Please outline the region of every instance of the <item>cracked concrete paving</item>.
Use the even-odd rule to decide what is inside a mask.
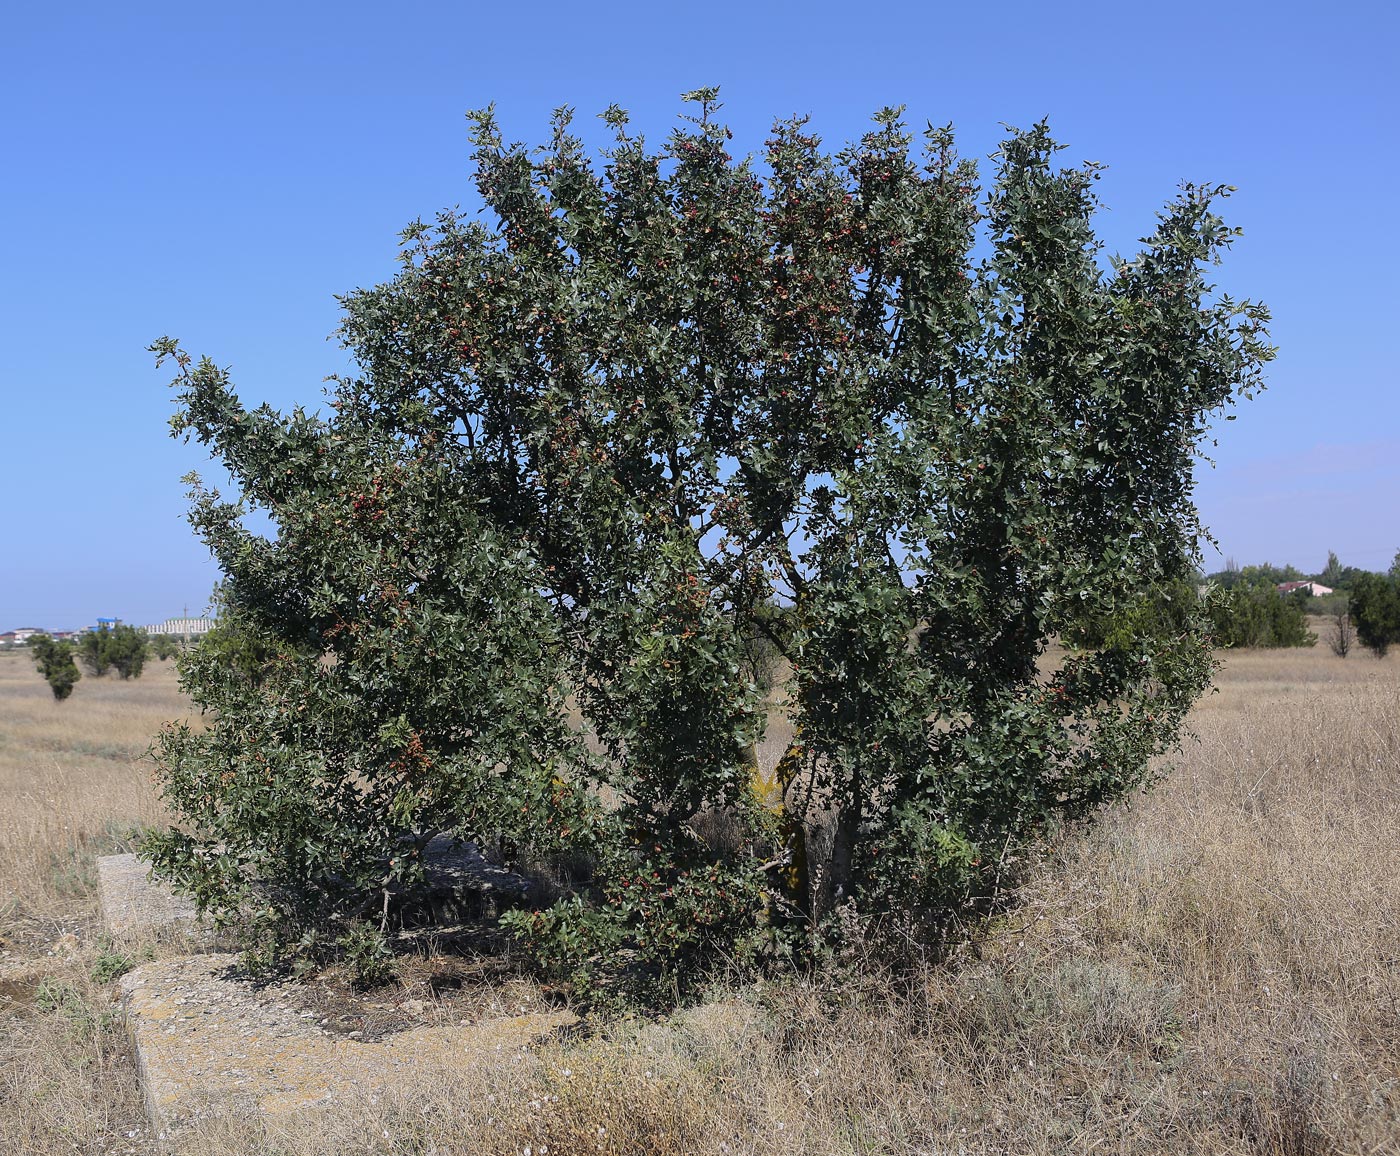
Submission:
[[[236,955],[196,954],[142,965],[120,979],[120,1001],[136,1050],[151,1126],[167,1134],[211,1111],[250,1110],[276,1115],[315,1106],[364,1101],[398,1085],[416,1085],[426,1076],[471,1065],[515,1063],[534,1044],[576,1020],[570,1012],[557,1011],[484,1019],[479,1022],[415,1027],[373,1040],[354,1039],[323,1027],[320,1020],[280,996],[278,986],[258,986],[238,972]],[[121,889],[103,888],[103,907],[112,929],[156,931],[193,915],[143,879],[138,888],[110,863],[105,871],[99,863],[100,879],[126,878]]]

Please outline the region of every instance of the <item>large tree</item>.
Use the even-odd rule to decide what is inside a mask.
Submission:
[[[389,892],[422,879],[421,850],[436,832],[477,839],[502,831],[540,855],[568,851],[592,872],[550,909],[511,917],[542,958],[584,971],[623,958],[672,975],[721,944],[804,940],[843,907],[868,929],[919,940],[958,904],[985,892],[1048,823],[1081,817],[1142,783],[1209,677],[1211,661],[1198,608],[1155,618],[1137,608],[1192,575],[1200,526],[1191,499],[1193,459],[1209,415],[1260,383],[1266,310],[1213,293],[1202,272],[1236,236],[1212,209],[1226,188],[1185,186],[1134,258],[1105,260],[1092,227],[1097,166],[1058,168],[1046,126],[1007,135],[987,194],[944,128],[914,138],[890,108],[859,141],[832,155],[800,119],[776,124],[760,160],[733,158],[710,90],[699,91],[696,112],[655,152],[610,108],[614,142],[595,163],[560,111],[545,149],[505,143],[491,110],[473,114],[476,188],[486,214],[447,212],[407,229],[397,277],[344,298],[343,336],[360,369],[336,384],[327,417],[242,408],[225,371],[163,339],[154,349],[178,361],[176,430],[210,447],[238,483],[237,501],[196,487],[192,519],[227,575],[221,628],[264,656],[248,678],[200,646],[184,668],[208,727],[168,731],[158,752],[167,794],[183,825],[147,844],[155,866],[220,911],[249,898],[281,928],[387,917]],[[787,659],[784,704],[768,701],[750,660],[756,637]],[[1047,641],[1113,618],[1167,626],[1102,633],[1047,665]],[[783,710],[796,736],[775,768],[753,757],[770,715]],[[271,515],[271,537],[242,523],[249,508]]]

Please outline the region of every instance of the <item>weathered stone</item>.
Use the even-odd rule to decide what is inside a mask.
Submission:
[[[106,927],[113,936],[131,936],[157,933],[193,923],[196,914],[194,904],[189,900],[175,895],[165,885],[149,880],[147,867],[133,853],[100,857],[97,861],[99,899]]]
[[[401,1084],[476,1063],[495,1064],[575,1020],[570,1013],[559,1011],[485,1020],[473,1025],[415,1027],[371,1042],[328,1031],[318,1021],[238,976],[233,955],[212,954],[146,964],[122,978],[121,996],[127,1022],[134,1037],[151,1123],[165,1133],[213,1108],[236,1106],[269,1114],[295,1112],[314,1105],[363,1101]]]

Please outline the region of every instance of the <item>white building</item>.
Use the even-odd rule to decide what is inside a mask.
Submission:
[[[148,625],[144,628],[147,635],[176,635],[196,639],[200,638],[215,626],[216,620],[208,618],[199,618],[182,617],[167,619],[161,623]]]

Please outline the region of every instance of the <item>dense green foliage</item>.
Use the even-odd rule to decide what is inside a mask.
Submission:
[[[75,649],[77,656],[92,677],[104,677],[110,669],[111,663],[106,643],[107,629],[85,631],[80,635]]]
[[[154,866],[219,913],[250,900],[271,933],[362,937],[364,917],[393,918],[388,898],[422,878],[422,848],[439,831],[484,842],[500,832],[538,857],[567,853],[591,866],[572,895],[506,921],[540,960],[587,981],[614,967],[668,985],[718,952],[802,950],[835,922],[906,944],[925,941],[959,905],[988,894],[1030,840],[1137,787],[1210,677],[1211,659],[1200,607],[1184,602],[1170,625],[1101,633],[1042,672],[1048,639],[1087,622],[1112,622],[1190,577],[1200,525],[1190,499],[1193,454],[1209,415],[1255,385],[1268,357],[1262,307],[1213,297],[1202,271],[1234,238],[1211,207],[1226,189],[1186,186],[1137,256],[1103,267],[1093,229],[1095,167],[1058,169],[1045,126],[1008,135],[986,196],[946,130],[929,129],[918,148],[895,110],[834,156],[798,121],[776,124],[761,162],[734,159],[705,90],[699,112],[654,153],[609,109],[615,142],[597,167],[560,113],[546,149],[504,144],[490,111],[474,114],[476,187],[488,215],[448,213],[408,228],[398,277],[345,298],[343,333],[360,373],[337,384],[327,417],[242,408],[224,371],[162,339],[155,350],[178,363],[176,432],[210,446],[242,490],[237,502],[195,486],[192,520],[227,575],[220,632],[253,661],[233,664],[207,639],[183,664],[184,682],[209,725],[168,730],[158,751],[165,796],[183,824],[147,842]],[[795,740],[771,774],[752,759],[771,708],[760,673],[780,654]],[[243,526],[248,508],[271,515],[274,539]]]
[[[1210,602],[1211,633],[1216,646],[1231,648],[1268,648],[1313,646],[1317,637],[1309,630],[1307,611],[1314,600],[1306,590],[1286,595],[1279,593],[1271,580],[1240,583],[1218,593]]]
[[[123,680],[141,676],[148,653],[148,637],[143,629],[119,623],[107,635],[108,656],[112,667]]]
[[[1378,657],[1384,657],[1392,644],[1400,643],[1400,574],[1393,565],[1390,575],[1365,573],[1353,582],[1351,592],[1351,619],[1357,639]]]
[[[1190,633],[1197,629],[1202,617],[1214,612],[1216,605],[1204,596],[1196,575],[1190,574],[1159,583],[1143,590],[1134,599],[1126,599],[1109,613],[1093,616],[1087,613],[1068,625],[1062,633],[1063,641],[1074,647],[1096,649],[1130,649],[1138,638],[1149,637],[1157,638]]]
[[[144,630],[122,623],[85,632],[80,638],[77,649],[78,657],[94,677],[102,677],[110,670],[115,670],[123,681],[141,675],[148,653],[148,639]]]
[[[38,670],[48,683],[56,700],[63,701],[70,696],[81,674],[74,660],[74,648],[72,642],[56,640],[47,634],[41,633],[29,637],[28,645]]]
[[[1348,593],[1358,580],[1369,574],[1369,571],[1350,565],[1342,565],[1336,553],[1329,551],[1327,565],[1316,577],[1317,581],[1339,593]]]
[[[1229,591],[1239,587],[1250,587],[1254,588],[1275,587],[1280,584],[1293,581],[1306,580],[1307,576],[1290,564],[1280,568],[1267,561],[1261,564],[1238,567],[1229,564],[1226,569],[1207,576],[1207,581],[1223,590]]]

